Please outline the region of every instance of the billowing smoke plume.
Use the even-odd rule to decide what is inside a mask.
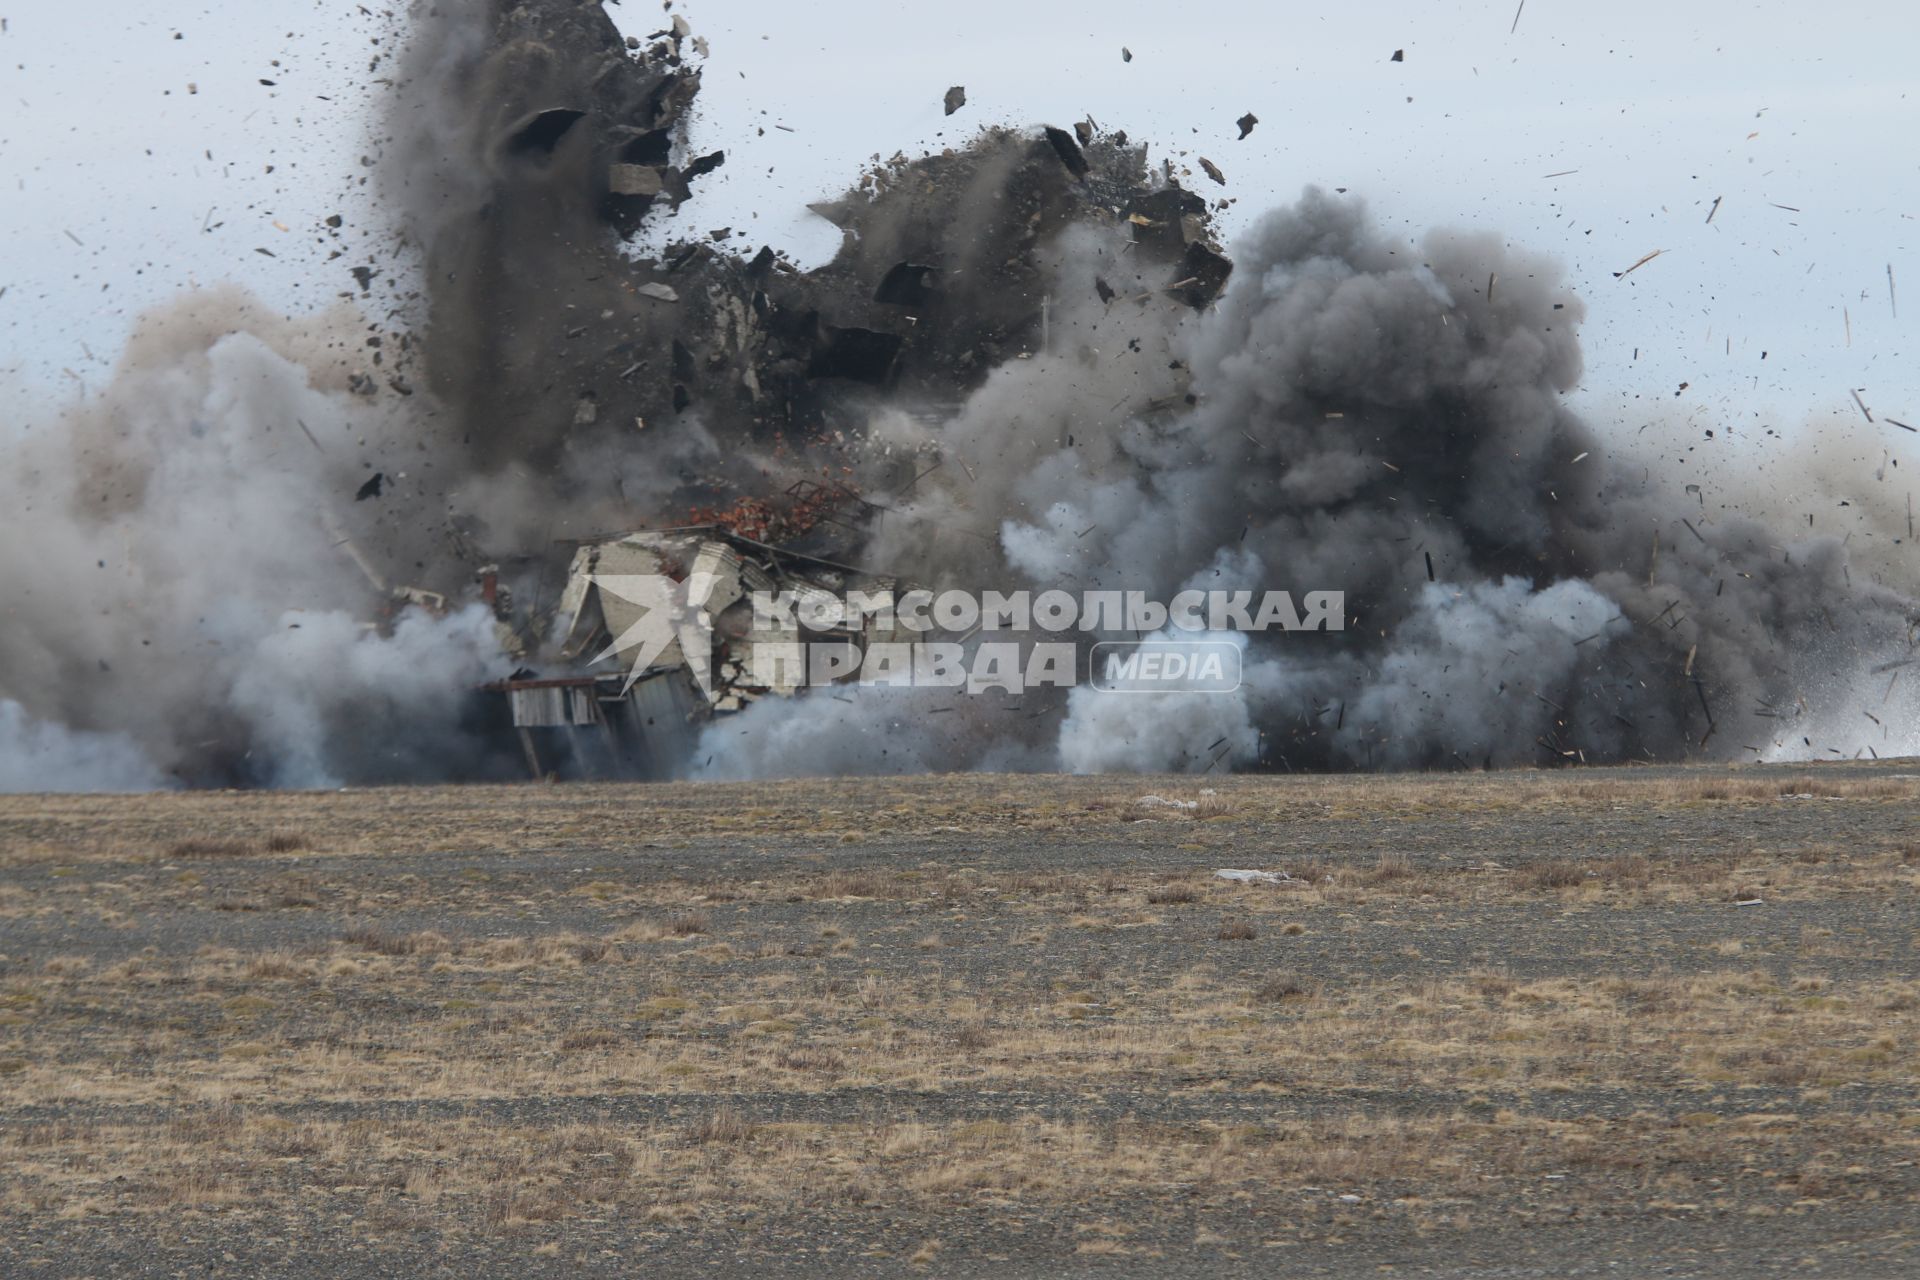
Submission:
[[[171,780],[159,770],[128,734],[76,731],[32,717],[18,702],[0,700],[0,793],[40,791],[142,791],[164,788]]]
[[[1182,588],[1345,592],[1346,630],[1254,637],[1233,694],[825,690],[714,720],[690,766],[713,776],[963,769],[1173,770],[1465,766],[1916,749],[1886,727],[1919,722],[1909,679],[1914,584],[1901,553],[1905,519],[1831,458],[1784,488],[1626,452],[1568,412],[1583,311],[1554,266],[1480,234],[1387,242],[1355,201],[1314,191],[1262,220],[1226,260],[1177,163],[1097,126],[985,131],[964,148],[881,166],[818,211],[848,232],[840,255],[815,271],[714,228],[647,256],[632,247],[725,160],[725,139],[696,139],[687,111],[701,85],[696,45],[682,21],[630,45],[596,4],[500,1],[425,11],[382,121],[375,191],[395,226],[380,258],[322,263],[354,303],[297,323],[269,316],[235,292],[200,292],[146,319],[103,394],[20,435],[0,479],[0,788],[286,785],[500,775],[519,767],[512,741],[472,723],[474,686],[512,672],[544,638],[574,539],[678,523],[747,498],[769,511],[800,490],[843,503],[832,554],[938,587],[1141,591],[1163,601]],[[335,225],[319,234],[335,257],[353,252]]]
[[[262,315],[243,294],[217,290],[189,296],[143,321],[105,394],[25,435],[0,481],[0,575],[10,595],[0,635],[0,693],[8,699],[0,739],[0,785],[68,790],[220,782],[316,787],[350,780],[445,776],[450,766],[481,767],[458,731],[460,695],[505,661],[486,611],[402,611],[395,626],[378,626],[380,614],[398,609],[381,574],[433,577],[449,559],[432,532],[396,511],[396,496],[432,504],[442,465],[431,424],[402,396],[375,403],[350,391],[344,349],[361,350],[359,317],[346,310],[298,326]],[[392,473],[372,471],[372,457],[394,458]]]
[[[1562,398],[1582,374],[1575,326],[1583,311],[1550,262],[1510,252],[1491,236],[1436,234],[1417,246],[1391,245],[1372,231],[1360,203],[1309,190],[1295,207],[1273,212],[1238,246],[1236,283],[1206,316],[1100,298],[1092,284],[1116,249],[1095,236],[1062,236],[1056,274],[1055,351],[996,371],[954,421],[916,441],[952,463],[891,502],[873,546],[876,560],[946,585],[1139,590],[1163,601],[1181,587],[1344,591],[1348,630],[1256,639],[1238,695],[1108,695],[1078,688],[1053,724],[1018,725],[943,757],[946,767],[968,767],[1013,736],[1057,748],[1054,764],[1067,770],[1447,766],[1912,751],[1913,694],[1884,679],[1912,655],[1912,575],[1885,586],[1849,569],[1845,545],[1857,538],[1882,572],[1897,571],[1897,500],[1854,473],[1841,499],[1808,483],[1774,489],[1752,469],[1716,483],[1658,458],[1617,453],[1569,412]],[[1741,507],[1784,514],[1789,492],[1842,531],[1807,536],[1742,515]]]

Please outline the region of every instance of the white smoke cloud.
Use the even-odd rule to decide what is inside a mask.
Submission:
[[[739,714],[717,718],[701,732],[692,776],[708,780],[859,775],[867,776],[985,771],[1018,772],[1053,768],[1054,751],[1025,740],[1022,733],[1053,713],[1044,699],[1011,699],[1000,693],[969,694],[964,689],[869,686],[816,687],[795,698],[764,697]]]
[[[1423,588],[1414,613],[1402,623],[1374,675],[1348,707],[1342,745],[1350,757],[1370,755],[1376,764],[1406,767],[1422,763],[1428,743],[1443,743],[1464,763],[1513,763],[1540,758],[1536,727],[1557,708],[1579,667],[1599,669],[1609,639],[1630,630],[1617,604],[1583,581],[1565,580],[1536,591],[1524,578],[1508,577],[1498,582],[1477,582],[1460,589],[1440,582]]]
[[[248,723],[251,741],[266,763],[264,782],[277,787],[313,788],[336,786],[351,776],[368,774],[395,779],[435,775],[433,755],[459,720],[462,702],[476,685],[501,673],[506,662],[491,611],[477,603],[439,618],[417,609],[404,612],[386,636],[344,612],[284,614],[279,629],[259,638],[234,667],[230,706]]]
[[[459,737],[455,691],[511,670],[483,610],[436,619],[416,609],[401,610],[384,637],[369,625],[396,608],[349,553],[392,586],[451,572],[439,534],[445,511],[439,478],[455,479],[424,398],[353,395],[348,374],[368,367],[362,318],[344,309],[302,323],[266,316],[241,292],[197,292],[145,318],[105,390],[59,420],[22,432],[0,473],[0,572],[10,596],[0,620],[0,696],[14,704],[13,731],[0,737],[0,776],[67,788],[164,786],[169,779],[315,786],[366,776],[435,776],[434,758]],[[385,475],[382,495],[356,502],[356,492],[377,470]],[[57,770],[34,760],[52,742]]]
[[[1068,773],[1183,773],[1224,772],[1259,758],[1259,735],[1250,717],[1245,686],[1229,692],[1211,692],[1173,684],[1163,690],[1114,692],[1086,685],[1074,688],[1068,696],[1068,713],[1060,728],[1057,747],[1059,767]],[[1247,642],[1242,634],[1161,631],[1145,639],[1152,641],[1233,643],[1244,653]]]
[[[0,793],[45,792],[133,792],[165,789],[173,781],[151,761],[130,736],[123,733],[78,732],[34,718],[17,702],[0,698]]]

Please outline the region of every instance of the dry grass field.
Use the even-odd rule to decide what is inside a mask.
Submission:
[[[598,786],[0,799],[0,1254],[6,1275],[628,1273],[1034,1274],[1910,1275],[1920,1259],[1920,768],[1894,764],[1349,778],[1097,779],[970,777],[717,786]],[[1221,868],[1281,873],[1249,884],[1217,877]]]

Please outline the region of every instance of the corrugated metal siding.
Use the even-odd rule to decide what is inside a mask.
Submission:
[[[683,669],[663,673],[638,682],[628,694],[629,712],[643,776],[656,779],[680,776],[690,761],[707,712],[707,703]]]
[[[549,686],[508,690],[508,696],[512,710],[513,722],[516,727],[548,727],[568,724],[563,688]]]
[[[557,727],[599,724],[600,714],[596,687],[590,684],[578,686],[562,686],[550,685],[507,689],[514,725],[518,727]]]

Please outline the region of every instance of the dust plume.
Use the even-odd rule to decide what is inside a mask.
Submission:
[[[1552,262],[1510,250],[1493,236],[1435,233],[1416,246],[1390,244],[1373,231],[1361,203],[1309,189],[1295,206],[1270,213],[1236,249],[1236,279],[1214,311],[1198,316],[1101,300],[1087,284],[1108,251],[1098,237],[1062,237],[1055,267],[1065,345],[1051,355],[998,370],[924,446],[951,464],[892,500],[872,546],[881,561],[945,584],[1142,590],[1163,601],[1182,586],[1344,591],[1350,622],[1345,633],[1255,637],[1238,695],[1171,695],[1175,703],[1231,703],[1200,713],[1076,689],[1059,735],[1056,766],[1072,769],[1479,767],[1690,757],[1749,758],[1912,751],[1913,694],[1880,687],[1912,655],[1915,585],[1897,491],[1856,464],[1828,466],[1813,481],[1776,482],[1749,451],[1708,477],[1589,429],[1563,401],[1582,373],[1576,326],[1584,311]],[[1817,502],[1821,528],[1796,528],[1785,513]],[[1189,396],[1168,378],[1185,368]]]
[[[1181,158],[1092,121],[982,130],[963,146],[880,162],[814,210],[845,233],[839,254],[812,271],[726,227],[693,231],[673,216],[726,157],[725,140],[697,136],[702,44],[683,17],[629,40],[596,4],[496,2],[413,12],[407,55],[371,132],[380,255],[317,264],[348,296],[325,314],[289,321],[232,290],[197,291],[147,317],[101,393],[15,433],[0,484],[0,787],[291,786],[513,776],[519,751],[476,698],[480,685],[551,662],[555,608],[575,546],[613,532],[754,519],[755,536],[942,588],[1137,591],[1162,601],[1183,588],[1344,592],[1345,630],[1248,636],[1237,691],[1117,696],[1082,687],[1006,697],[856,688],[761,700],[708,723],[687,770],[705,776],[1007,769],[1140,770],[1438,768],[1913,752],[1915,580],[1896,457],[1842,442],[1809,466],[1714,436],[1715,466],[1571,413],[1585,309],[1556,264],[1480,232],[1387,240],[1357,200],[1311,188],[1224,250]]]

